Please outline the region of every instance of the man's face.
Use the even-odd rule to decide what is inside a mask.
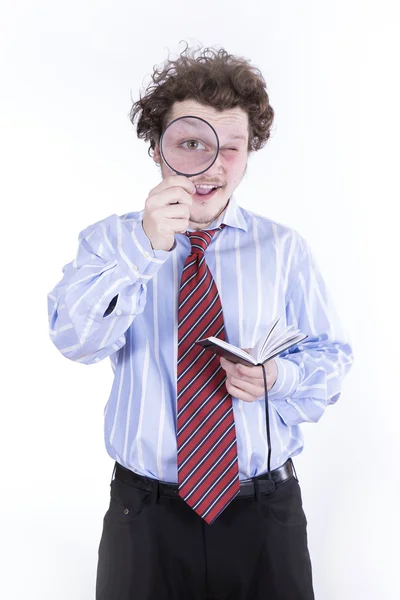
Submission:
[[[218,216],[223,212],[232,194],[239,184],[243,177],[246,169],[248,157],[248,115],[244,110],[238,107],[224,110],[220,112],[210,106],[205,106],[193,100],[186,100],[181,102],[175,102],[169,116],[168,123],[177,118],[188,115],[201,117],[211,124],[218,134],[220,148],[218,156],[214,164],[205,172],[189,179],[195,184],[211,184],[219,186],[217,190],[206,196],[197,193],[193,195],[193,203],[191,207],[189,227],[195,229],[204,229]],[[161,159],[158,143],[156,145],[153,157],[156,163],[161,163],[162,179],[175,174]]]

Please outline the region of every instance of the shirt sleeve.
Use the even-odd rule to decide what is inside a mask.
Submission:
[[[86,364],[98,362],[119,349],[126,343],[125,333],[137,315],[145,308],[147,284],[171,255],[171,251],[154,250],[142,227],[142,221],[126,221],[115,214],[82,230],[78,237],[78,247],[75,259],[63,267],[63,277],[47,296],[49,329],[51,339],[60,352],[68,359]]]
[[[287,325],[291,324],[309,336],[303,342],[284,352],[275,358],[278,370],[278,378],[268,394],[269,399],[284,422],[290,427],[304,422],[318,422],[329,404],[334,404],[340,397],[343,378],[349,370],[353,361],[351,344],[340,323],[336,310],[312,252],[306,241],[302,239],[303,250],[287,294],[286,313]]]

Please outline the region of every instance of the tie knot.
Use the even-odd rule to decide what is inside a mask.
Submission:
[[[191,232],[186,232],[186,234],[189,238],[191,243],[191,254],[203,254],[207,248],[216,233],[224,228],[226,224],[221,224],[218,228],[210,230],[202,230]]]

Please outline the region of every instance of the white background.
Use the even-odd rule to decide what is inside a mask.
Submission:
[[[225,2],[165,2],[19,0],[1,4],[0,33],[0,102],[1,162],[2,378],[0,437],[0,596],[8,600],[85,600],[94,598],[95,574],[102,519],[107,507],[113,462],[103,448],[103,412],[113,380],[109,359],[90,367],[68,361],[53,346],[48,333],[46,295],[62,277],[62,266],[74,258],[80,230],[105,216],[142,209],[149,190],[159,182],[159,173],[147,154],[147,145],[136,137],[127,115],[155,65],[184,49],[183,38],[191,44],[216,45],[249,59],[263,71],[276,117],[271,142],[250,160],[248,172],[238,191],[239,204],[294,228],[309,241],[354,347],[355,361],[337,405],[329,408],[319,423],[304,425],[305,451],[295,461],[302,489],[317,600],[394,600],[400,597],[397,572],[400,498],[397,462],[399,402],[397,335],[399,314],[398,274],[399,132],[399,18],[395,2],[357,0]]]

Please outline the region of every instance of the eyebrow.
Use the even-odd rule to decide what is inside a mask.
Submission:
[[[225,136],[229,139],[227,140],[240,140],[247,141],[247,137],[246,136],[242,134],[238,134],[230,135]],[[196,123],[191,122],[190,125],[197,127],[200,125],[197,121]],[[221,137],[219,136],[218,136],[219,138]]]
[[[242,140],[247,141],[247,137],[246,136],[237,134],[238,135],[229,136],[233,138],[231,139],[238,139]]]
[[[233,141],[234,140],[240,140],[246,142],[247,142],[247,138],[245,135],[239,134],[235,134],[237,135],[227,135],[225,140],[224,141],[223,143],[221,140],[221,144],[224,145]]]
[[[184,117],[179,117],[170,121],[167,125],[166,128],[170,125],[175,121],[179,119],[186,119],[186,124],[195,128],[199,128],[201,126],[205,127],[204,126],[204,121],[199,119],[199,118],[192,116],[182,116]]]
[[[194,116],[186,115],[188,116],[180,117],[177,118],[186,118],[187,120],[187,125],[197,128],[204,124],[203,120],[199,119]],[[241,134],[237,134],[233,135],[227,135],[228,140],[241,140],[247,142],[247,138],[245,135]],[[167,126],[172,123],[175,119],[173,119]]]

